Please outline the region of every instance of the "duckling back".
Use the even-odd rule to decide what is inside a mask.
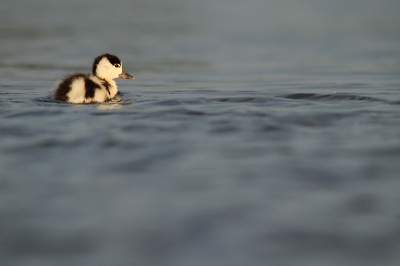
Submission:
[[[63,79],[59,84],[55,92],[54,97],[55,100],[64,101],[72,103],[83,103],[104,102],[111,99],[115,96],[117,92],[117,88],[116,88],[106,81],[97,77],[98,76],[87,74],[82,74],[72,74]]]

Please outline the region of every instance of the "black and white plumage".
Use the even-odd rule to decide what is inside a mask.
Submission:
[[[101,103],[112,99],[117,95],[118,91],[116,83],[114,80],[116,78],[133,79],[135,78],[124,71],[123,72],[121,60],[117,56],[106,53],[95,58],[92,68],[92,74],[78,73],[71,74],[65,77],[58,85],[54,94],[54,99],[71,103]]]

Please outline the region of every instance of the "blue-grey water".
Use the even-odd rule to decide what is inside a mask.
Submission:
[[[207,0],[203,1],[181,0],[92,1],[72,0],[2,0],[0,13],[0,265],[183,265],[400,265],[400,2],[387,0],[323,1]],[[114,53],[122,59],[126,71],[135,76],[135,80],[117,80],[122,101],[102,104],[76,105],[52,101],[51,94],[55,81],[71,72],[90,72],[93,57],[106,52]]]

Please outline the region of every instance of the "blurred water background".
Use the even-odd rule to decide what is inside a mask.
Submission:
[[[235,0],[134,0],[97,1],[69,0],[2,0],[0,11],[0,265],[358,265],[400,265],[400,2],[393,0],[334,1],[256,0],[241,1]],[[117,103],[74,105],[53,101],[50,96],[56,80],[71,72],[90,72],[93,57],[106,52],[114,53],[122,59],[126,71],[135,76],[135,80],[117,80],[122,100]]]

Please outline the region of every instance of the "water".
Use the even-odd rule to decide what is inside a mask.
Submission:
[[[400,26],[398,1],[269,1],[143,1],[3,1],[0,13],[0,168],[0,254],[4,265],[380,265],[398,265],[400,258],[399,196],[400,182]],[[56,80],[70,72],[78,71],[89,72],[94,57],[105,52],[115,53],[122,59],[127,72],[135,76],[135,80],[117,80],[122,96],[120,102],[103,104],[75,105],[52,101],[50,94]]]

